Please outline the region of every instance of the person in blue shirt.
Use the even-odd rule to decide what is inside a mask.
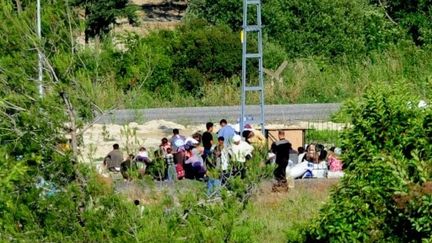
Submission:
[[[220,124],[221,128],[218,132],[218,137],[224,137],[224,143],[225,145],[229,145],[230,144],[233,137],[236,133],[234,129],[231,125],[229,125],[225,119],[221,119],[223,120],[220,120]]]

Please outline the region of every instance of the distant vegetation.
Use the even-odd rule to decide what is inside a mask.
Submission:
[[[8,81],[7,93],[21,91],[19,83],[24,82],[29,90],[34,90],[29,81],[36,77],[36,47],[41,47],[52,68],[45,67],[45,84],[48,90],[52,90],[50,81],[54,72],[76,103],[93,103],[102,109],[117,107],[140,107],[239,104],[239,95],[241,48],[239,37],[241,26],[241,2],[229,0],[221,1],[191,0],[182,24],[173,30],[154,31],[145,36],[129,33],[111,33],[120,17],[124,17],[134,24],[139,24],[140,20],[135,12],[139,7],[111,1],[73,1],[69,2],[43,1],[43,40],[40,44],[35,37],[34,30],[35,6],[28,1],[9,1],[3,0],[1,14],[2,19],[0,47],[3,54],[0,58],[1,76]],[[286,59],[289,64],[282,74],[283,82],[277,82],[267,76],[266,103],[340,102],[347,98],[360,96],[371,83],[392,83],[398,81],[412,83],[413,92],[427,93],[432,75],[431,59],[432,27],[426,1],[415,2],[407,1],[390,2],[384,1],[349,0],[326,1],[264,0],[263,8],[265,67],[274,70]],[[257,100],[258,96],[250,95],[249,101]],[[20,60],[20,66],[15,65],[16,60]],[[83,38],[90,43],[84,45]]]

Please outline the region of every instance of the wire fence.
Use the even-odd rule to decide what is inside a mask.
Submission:
[[[305,144],[318,143],[330,146],[340,146],[341,140],[340,136],[345,128],[347,128],[347,124],[338,123],[334,123],[329,121],[321,120],[311,120],[306,122],[305,123],[306,132],[305,137]]]

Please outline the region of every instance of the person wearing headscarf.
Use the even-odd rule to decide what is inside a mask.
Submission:
[[[246,142],[241,140],[241,136],[239,135],[235,135],[232,139],[232,143],[230,147],[228,148],[228,152],[230,159],[232,163],[232,175],[236,175],[240,174],[242,179],[245,178],[246,174],[246,161],[252,157],[253,146],[252,146]]]
[[[203,179],[206,171],[203,158],[201,153],[197,148],[193,148],[192,151],[192,156],[185,161],[185,171],[187,167],[189,171],[186,171],[186,178],[191,179]]]

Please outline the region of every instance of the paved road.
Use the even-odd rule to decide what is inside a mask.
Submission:
[[[157,120],[161,119],[181,123],[204,123],[208,121],[218,122],[220,119],[225,118],[231,123],[235,123],[240,117],[240,106],[216,106],[214,107],[193,107],[171,108],[157,108],[133,110],[132,109],[122,110],[116,110],[101,117],[97,122],[100,124],[106,123],[125,124],[132,122],[136,122],[140,123],[151,120]],[[306,104],[284,105],[265,105],[265,119],[266,123],[273,122],[284,122],[301,120],[304,121],[322,121],[329,120],[331,114],[339,110],[340,104],[334,103],[326,104]],[[245,115],[254,119],[248,123],[258,123],[260,116],[259,106],[248,106],[245,113]]]

